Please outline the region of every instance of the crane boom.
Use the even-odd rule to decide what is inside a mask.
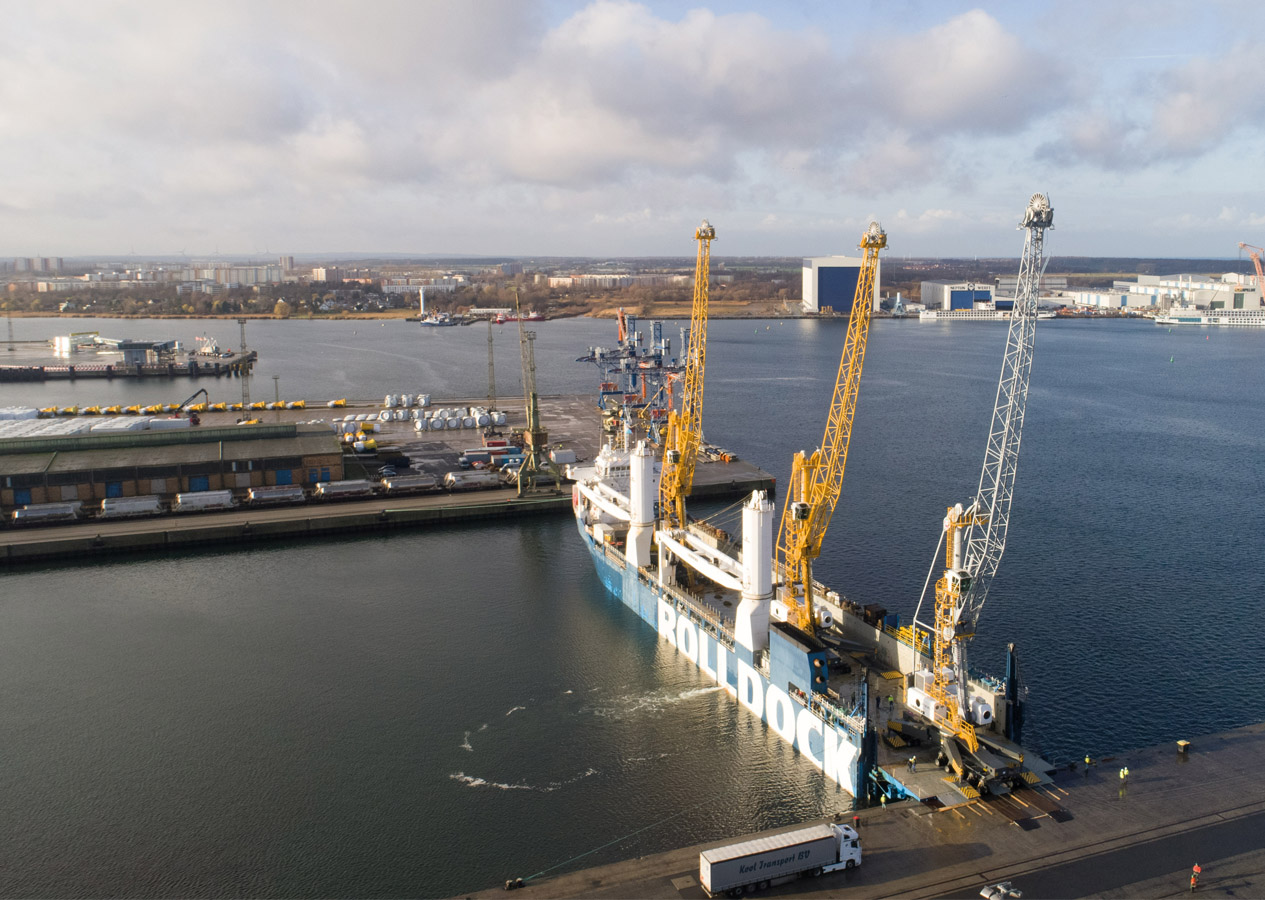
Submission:
[[[936,584],[933,676],[930,694],[937,710],[943,708],[944,724],[974,752],[979,747],[969,706],[965,642],[974,636],[975,628],[1006,543],[1034,347],[1039,284],[1045,265],[1043,242],[1045,229],[1052,227],[1053,211],[1045,194],[1033,194],[1019,229],[1027,231],[1015,300],[978,491],[969,506],[956,505],[948,510],[945,520],[946,572]]]
[[[783,580],[783,601],[788,611],[788,620],[802,630],[811,632],[814,620],[811,563],[820,553],[823,539],[840,496],[867,343],[880,250],[887,246],[886,234],[877,222],[871,222],[858,247],[864,252],[851,309],[848,327],[824,434],[819,448],[810,455],[798,451],[794,456],[788,498],[783,510],[777,544]]]
[[[659,487],[661,514],[665,528],[682,528],[686,522],[684,499],[691,493],[695,465],[702,438],[702,421],[708,314],[708,293],[711,241],[715,239],[715,229],[704,219],[694,235],[698,244],[689,340],[685,355],[686,364],[684,394],[680,412],[669,410],[664,458]]]
[[[1259,292],[1263,303],[1265,303],[1265,273],[1262,268],[1261,254],[1265,253],[1265,249],[1241,242],[1238,245],[1241,250],[1247,250],[1249,256],[1254,264]]]

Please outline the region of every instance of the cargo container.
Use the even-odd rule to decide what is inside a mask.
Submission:
[[[731,897],[785,883],[806,875],[818,876],[830,872],[859,865],[861,861],[861,850],[857,832],[847,825],[818,824],[779,834],[743,840],[702,851],[700,855],[700,884],[710,898],[726,892]]]
[[[158,515],[164,511],[159,497],[154,495],[106,498],[101,501],[100,516],[107,519],[117,518],[140,517]]]
[[[458,464],[463,469],[468,469],[474,466],[483,466],[490,465],[493,458],[490,452],[480,449],[465,450],[458,458]]]
[[[395,495],[436,491],[440,489],[440,482],[436,476],[427,474],[419,474],[415,475],[395,476],[382,479],[381,483],[383,490],[390,494]]]
[[[220,510],[233,508],[235,504],[231,490],[206,491],[178,493],[172,507],[172,511],[176,513]]]
[[[577,460],[576,454],[574,450],[560,450],[556,449],[549,452],[549,457],[551,462],[558,465],[575,463]]]
[[[365,498],[371,497],[373,493],[374,483],[367,480],[343,480],[345,481],[322,482],[317,484],[313,492],[313,498],[325,500]]]
[[[472,471],[470,472],[450,472],[445,475],[444,484],[447,489],[453,491],[476,490],[499,487],[500,483],[498,473],[489,471]]]
[[[75,521],[81,517],[82,509],[82,503],[78,501],[67,501],[41,504],[30,504],[13,511],[11,515],[13,523],[16,526]]]
[[[278,485],[274,486],[259,487],[250,489],[247,494],[247,503],[253,507],[271,505],[304,503],[306,499],[303,489],[298,485]]]

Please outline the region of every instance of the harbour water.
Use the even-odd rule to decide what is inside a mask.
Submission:
[[[849,797],[816,785],[815,770],[726,700],[601,588],[568,516],[510,524],[0,572],[0,719],[4,732],[1,894],[5,896],[443,896],[564,865],[609,861],[844,810]],[[1026,743],[1057,762],[1265,720],[1265,678],[1257,626],[1264,596],[1265,334],[1120,322],[1041,322],[1008,548],[973,645],[974,666],[999,673],[1006,642],[1017,643],[1030,691]],[[970,498],[978,477],[1005,336],[1004,325],[877,321],[873,327],[843,494],[816,574],[851,597],[910,615],[932,563],[944,506]],[[819,441],[846,322],[761,320],[711,323],[705,421],[707,437],[786,480],[792,452]],[[393,390],[476,397],[486,394],[486,328],[423,329],[404,322],[251,322],[248,341],[262,356],[252,393],[271,399],[275,373],[284,399],[379,396]],[[611,321],[573,320],[537,324],[536,355],[542,394],[592,391],[596,370],[572,361],[590,346],[614,342]],[[187,383],[4,385],[0,405],[179,401],[196,389]],[[187,340],[207,331],[235,346],[235,322],[74,321],[73,331]],[[518,391],[516,328],[495,330],[501,396]],[[17,320],[18,339],[71,331],[66,321]],[[202,381],[215,399],[235,399],[239,383]]]

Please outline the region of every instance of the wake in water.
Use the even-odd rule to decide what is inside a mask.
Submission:
[[[517,711],[524,710],[527,708],[523,706],[516,706],[512,708],[505,714],[507,717]]]
[[[611,706],[590,706],[580,710],[597,716],[616,719],[647,712],[654,713],[663,711],[677,704],[720,691],[722,687],[718,685],[696,688],[673,693],[660,691],[637,695],[629,695],[613,698]]]
[[[537,786],[526,784],[513,784],[491,781],[475,776],[470,776],[461,771],[449,775],[450,779],[460,782],[471,788],[481,788],[485,787],[508,791],[517,790],[547,793],[555,791],[589,777],[599,774],[597,770],[590,767],[575,777],[561,782],[552,782],[545,786]]]
[[[467,730],[464,733],[463,743],[459,747],[468,751],[473,752],[473,747],[470,742],[470,738],[471,732]]]

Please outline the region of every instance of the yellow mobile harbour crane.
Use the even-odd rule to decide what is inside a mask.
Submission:
[[[780,575],[783,583],[780,606],[772,611],[774,618],[782,618],[811,635],[819,625],[829,625],[824,608],[819,622],[813,606],[812,560],[819,556],[824,536],[840,496],[868,337],[880,251],[887,246],[887,236],[878,223],[872,221],[859,246],[864,252],[833,396],[821,445],[810,455],[798,451],[794,456],[787,500],[784,506],[777,543]]]
[[[715,238],[715,229],[704,219],[694,236],[698,244],[690,332],[685,355],[686,365],[684,394],[680,412],[669,410],[664,456],[659,487],[662,528],[669,530],[686,526],[685,499],[691,492],[696,461],[702,440],[702,416],[707,335],[710,244]]]
[[[1043,243],[1045,230],[1053,227],[1053,211],[1045,194],[1033,194],[1019,228],[1027,233],[983,467],[976,495],[969,504],[950,507],[943,523],[942,541],[945,545],[945,570],[935,587],[934,626],[917,621],[922,599],[915,613],[915,626],[931,632],[932,669],[914,673],[914,683],[907,692],[907,704],[941,727],[942,760],[978,787],[986,790],[988,778],[1003,777],[1023,760],[1017,746],[988,737],[989,750],[980,750],[981,728],[991,724],[995,713],[987,703],[970,695],[966,645],[975,634],[978,619],[1005,548],[1034,349],[1039,286],[1045,265]]]

